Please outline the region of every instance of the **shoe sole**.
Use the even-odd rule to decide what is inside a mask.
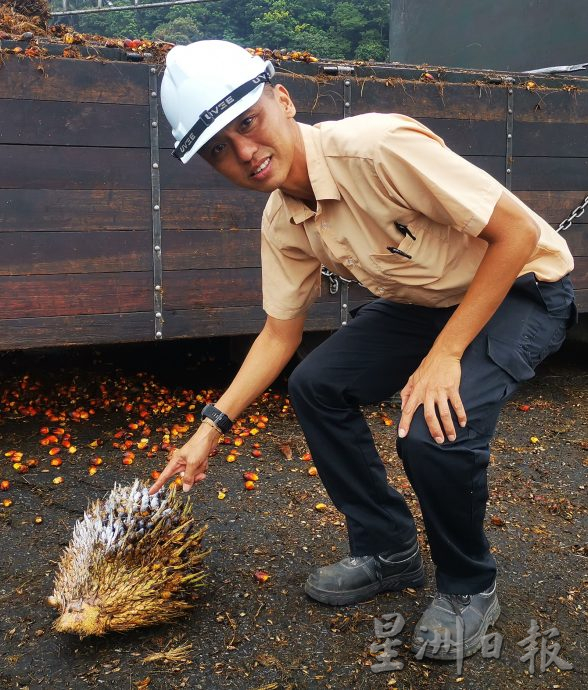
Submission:
[[[483,620],[482,626],[477,634],[463,643],[463,658],[471,656],[481,649],[483,640],[489,627],[495,624],[499,617],[501,612],[500,606],[497,597],[493,604],[487,612]],[[437,653],[430,652],[428,644],[423,655],[428,659],[442,661],[457,661],[458,655],[456,650],[449,650],[446,652],[440,648]],[[411,651],[416,654],[421,650],[423,644],[412,643],[411,647]]]
[[[385,578],[380,582],[378,581],[364,587],[348,591],[330,592],[318,589],[307,581],[304,587],[305,592],[312,598],[321,603],[336,606],[348,605],[369,600],[378,594],[387,591],[400,591],[407,588],[421,588],[424,584],[424,567],[421,566],[419,570],[410,574],[392,576]]]

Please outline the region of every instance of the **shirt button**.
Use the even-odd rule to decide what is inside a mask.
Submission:
[[[349,258],[345,260],[345,265],[348,266],[353,266],[357,263],[359,263],[356,260],[352,258]]]
[[[327,229],[328,227],[328,223],[324,221],[322,221],[321,224],[321,228],[323,229]]]
[[[378,294],[383,294],[385,292],[384,288],[381,287],[379,287],[375,289]]]

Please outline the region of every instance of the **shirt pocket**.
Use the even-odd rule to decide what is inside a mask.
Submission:
[[[430,234],[415,227],[411,224],[410,230],[416,238],[414,239],[407,235],[396,248],[408,257],[395,252],[375,253],[369,255],[371,266],[375,279],[380,282],[417,286],[425,286],[436,282],[442,277],[447,260],[447,243],[444,237],[440,237],[435,233]]]

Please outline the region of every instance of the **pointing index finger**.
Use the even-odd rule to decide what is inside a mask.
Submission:
[[[168,462],[158,478],[149,490],[149,495],[152,495],[160,489],[170,477],[177,473],[180,468],[181,464],[173,459],[174,453],[173,448],[168,454]]]
[[[158,492],[165,483],[170,476],[171,476],[173,472],[167,468],[162,471],[162,472],[158,478],[155,482],[150,488],[148,494],[152,495]]]

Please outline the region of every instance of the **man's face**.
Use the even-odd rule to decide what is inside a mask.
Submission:
[[[256,104],[240,115],[210,140],[199,150],[199,154],[221,174],[239,186],[266,192],[270,192],[283,186],[290,175],[295,159],[299,157],[298,130],[294,121],[295,109],[285,88],[279,85],[273,88],[266,86],[262,95]]]

